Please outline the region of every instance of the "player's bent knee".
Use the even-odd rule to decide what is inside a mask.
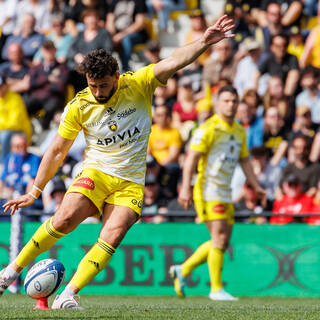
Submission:
[[[76,222],[73,215],[55,215],[52,222],[55,229],[60,232],[65,234],[69,233],[75,229],[77,227],[78,223],[76,223]]]
[[[115,227],[110,227],[104,228],[101,232],[99,236],[101,239],[105,241],[111,245],[115,248],[120,244],[126,233],[128,229],[126,227],[122,226],[113,226]]]

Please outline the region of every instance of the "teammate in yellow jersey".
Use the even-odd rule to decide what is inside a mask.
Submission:
[[[199,246],[192,256],[187,259],[182,265],[174,265],[170,267],[170,274],[174,280],[174,287],[178,297],[184,297],[185,278],[198,266],[204,262],[208,263],[211,285],[210,300],[238,300],[224,290],[221,277],[224,257],[224,253],[228,246],[234,221],[234,209],[231,199],[231,190],[230,185],[235,166],[239,162],[249,182],[261,197],[265,197],[265,192],[258,183],[248,158],[248,151],[246,143],[246,136],[244,128],[234,120],[238,104],[238,95],[236,89],[231,86],[226,86],[219,89],[216,107],[218,112],[210,118],[197,129],[192,137],[183,170],[183,179],[178,201],[185,210],[192,202],[191,178],[198,163],[198,174],[193,193],[194,204],[199,220],[206,223],[211,239]]]
[[[139,219],[143,197],[144,182],[146,167],[146,153],[151,124],[151,104],[153,92],[157,86],[164,85],[173,74],[193,61],[213,44],[225,38],[230,38],[235,35],[229,33],[234,27],[233,20],[224,15],[212,26],[208,28],[200,39],[190,44],[175,50],[172,55],[154,65],[150,65],[134,73],[119,74],[117,62],[110,54],[103,50],[95,50],[88,54],[77,68],[79,72],[86,76],[88,87],[77,94],[75,98],[67,104],[55,139],[43,157],[31,192],[8,202],[4,205],[4,212],[11,210],[11,215],[19,208],[29,206],[38,198],[48,181],[52,178],[65,157],[79,131],[83,129],[87,144],[83,169],[82,173],[77,177],[68,190],[60,207],[51,219],[45,222],[35,233],[19,254],[17,258],[0,272],[0,296],[17,277],[22,270],[41,253],[51,248],[57,240],[72,231],[86,218],[101,213],[103,214],[102,227],[97,242],[81,261],[75,274],[63,292],[55,298],[52,308],[57,309],[69,308],[74,309],[80,308],[76,294],[100,271],[104,269],[130,227]]]

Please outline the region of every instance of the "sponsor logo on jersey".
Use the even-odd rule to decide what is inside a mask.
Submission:
[[[139,207],[140,208],[142,208],[142,200],[139,201],[135,199],[132,199],[131,202],[132,204]]]
[[[130,139],[134,137],[135,135],[140,133],[140,130],[136,127],[133,129],[129,129],[123,132],[117,134],[111,137],[110,137],[103,139],[98,139],[97,141],[97,145],[107,146],[111,144],[123,141],[127,139]],[[138,139],[131,139],[135,141]]]
[[[119,120],[123,118],[125,118],[129,116],[135,112],[136,112],[136,108],[129,108],[129,109],[124,111],[124,112],[117,113],[117,116],[118,120]]]
[[[111,115],[115,113],[117,111],[113,110],[110,106],[105,112],[103,116],[104,117],[110,116]]]
[[[90,103],[88,102],[84,104],[80,107],[80,110],[83,110],[89,106],[90,106]]]
[[[107,124],[110,130],[114,132],[117,130],[117,125],[116,121],[112,120],[107,123]]]
[[[87,177],[85,177],[78,179],[73,186],[77,187],[81,187],[92,190],[95,188],[95,185],[93,180]]]
[[[225,213],[226,209],[224,204],[220,204],[213,206],[212,210],[214,213],[221,214]]]

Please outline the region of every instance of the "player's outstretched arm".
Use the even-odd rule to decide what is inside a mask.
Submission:
[[[191,63],[195,60],[207,49],[213,44],[218,42],[223,39],[227,38],[231,38],[236,35],[227,33],[235,27],[234,21],[226,15],[222,15],[214,25],[209,27],[204,33],[201,38],[197,40],[192,43],[176,49],[170,56],[157,63],[154,69],[154,75],[160,82],[165,83],[175,72]]]
[[[63,138],[58,134],[57,134],[48,150],[45,153],[40,164],[34,183],[35,188],[32,188],[32,191],[15,199],[6,202],[3,206],[5,212],[11,209],[11,216],[19,208],[30,206],[40,195],[42,193],[38,189],[43,190],[48,181],[53,177],[66,156],[71,146],[72,146],[73,140],[70,140]]]
[[[191,183],[192,177],[195,171],[195,169],[202,154],[202,153],[197,151],[191,150],[189,150],[187,154],[183,169],[182,185],[179,193],[178,202],[186,211],[188,208],[192,203],[192,192]]]

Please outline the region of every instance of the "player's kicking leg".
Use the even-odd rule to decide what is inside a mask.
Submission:
[[[68,308],[75,309],[80,309],[79,303],[77,297],[77,293],[95,277],[98,273],[104,269],[109,262],[113,254],[127,232],[133,224],[137,221],[138,216],[132,209],[122,206],[106,204],[104,210],[103,221],[103,225],[97,242],[85,256],[81,261],[74,276],[61,294],[57,295],[52,305],[52,309],[64,309]]]
[[[65,197],[60,207],[54,216],[41,225],[29,241],[21,251],[15,261],[11,263],[4,269],[0,273],[0,295],[2,295],[9,285],[13,283],[19,275],[25,266],[26,266],[42,253],[48,250],[62,237],[76,228],[82,221],[96,213],[97,209],[91,201],[83,195],[79,193],[68,193]]]

